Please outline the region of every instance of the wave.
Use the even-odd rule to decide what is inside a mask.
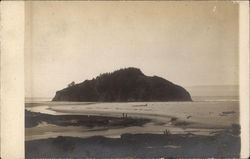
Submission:
[[[193,101],[196,102],[237,102],[239,101],[239,97],[237,96],[196,96],[192,97]]]

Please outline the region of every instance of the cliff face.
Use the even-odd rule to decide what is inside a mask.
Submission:
[[[192,100],[190,95],[185,89],[166,80],[160,77],[154,76],[150,77],[143,74],[139,69],[135,68],[128,68],[124,69],[121,69],[115,72],[102,74],[94,79],[90,80],[86,80],[83,82],[78,84],[72,85],[59,91],[57,91],[53,101],[80,101],[103,102],[117,102],[140,101],[190,101]]]

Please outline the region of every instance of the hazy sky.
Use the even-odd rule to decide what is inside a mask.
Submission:
[[[39,1],[28,4],[26,10],[27,14],[26,19],[26,55],[25,59],[26,91],[26,96],[45,97],[53,97],[56,91],[65,87],[72,81],[79,82],[95,77],[101,73],[114,71],[120,68],[129,67],[138,67],[147,75],[155,75],[160,76],[182,86],[209,85],[234,85],[238,83],[238,5],[231,2],[166,2],[161,1],[155,2],[115,2],[111,1],[107,2],[68,2],[70,1],[58,2]]]

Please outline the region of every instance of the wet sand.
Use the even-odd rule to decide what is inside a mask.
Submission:
[[[142,103],[90,103],[46,102],[26,105],[26,124],[25,134],[26,146],[25,150],[27,159],[36,158],[63,158],[67,157],[72,158],[125,158],[142,158],[147,157],[151,158],[168,157],[206,157],[228,157],[230,158],[239,156],[240,148],[240,143],[238,119],[239,115],[238,108],[238,102],[183,102],[185,103],[174,102],[160,103],[162,102]]]
[[[122,118],[122,114],[127,114],[128,117],[134,119],[147,119],[151,122],[144,123],[142,127],[137,125],[110,127],[104,127],[100,125],[95,127],[89,128],[83,126],[79,127],[75,124],[65,126],[56,124],[52,122],[46,121],[36,127],[26,128],[26,140],[42,139],[51,137],[64,136],[81,137],[83,138],[98,135],[103,135],[107,137],[118,138],[123,133],[147,133],[162,134],[166,129],[170,131],[174,134],[193,133],[199,135],[210,135],[215,131],[219,131],[227,128],[234,124],[239,124],[238,102],[234,101],[226,102],[163,102],[119,103],[96,103],[74,102],[42,102],[39,106],[37,102],[35,106],[31,104],[26,105],[26,109],[35,112],[41,112],[57,116],[59,115],[94,116],[113,118]]]

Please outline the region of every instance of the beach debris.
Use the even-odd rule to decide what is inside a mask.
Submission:
[[[174,117],[172,117],[170,121],[172,122],[177,121],[178,118]]]
[[[166,129],[163,133],[166,135],[170,135],[171,134],[170,130]]]
[[[128,116],[128,114],[126,113],[122,113],[122,118],[127,118]]]
[[[218,135],[222,135],[220,136],[226,135],[239,136],[241,132],[241,128],[239,124],[232,124],[230,128],[229,126],[228,128],[217,131],[214,131],[209,134],[211,134]]]
[[[148,105],[146,104],[143,104],[139,105],[133,105],[133,107],[143,107]]]
[[[218,115],[223,116],[230,115],[236,113],[235,111],[226,111],[228,112],[223,112]]]
[[[156,122],[153,124],[157,125],[162,126],[166,124],[165,122]]]
[[[166,145],[162,147],[167,148],[177,149],[181,148],[181,146],[171,145]]]
[[[195,136],[196,135],[191,132],[189,132],[184,135],[187,137]]]
[[[188,119],[192,117],[193,116],[187,116],[186,118]]]
[[[189,123],[184,121],[180,121],[173,124],[176,126],[185,126],[189,125]]]

